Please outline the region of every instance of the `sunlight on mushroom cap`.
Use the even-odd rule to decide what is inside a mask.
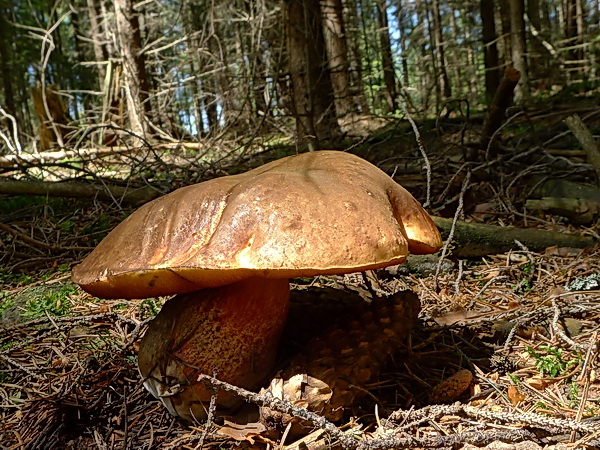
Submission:
[[[280,159],[242,174],[224,177],[179,189],[141,207],[112,231],[73,273],[73,279],[91,294],[106,298],[139,298],[193,291],[207,287],[220,286],[252,276],[279,278],[353,272],[383,267],[402,262],[410,252],[433,253],[442,245],[439,232],[427,214],[413,197],[381,170],[357,156],[338,151],[319,151]]]

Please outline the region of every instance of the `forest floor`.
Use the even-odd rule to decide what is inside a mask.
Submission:
[[[136,364],[136,349],[148,323],[166,299],[128,300],[99,300],[86,294],[70,281],[70,271],[131,209],[100,201],[29,197],[3,197],[2,206],[0,290],[0,448],[20,449],[257,448],[307,449],[328,448],[600,448],[600,246],[578,249],[555,246],[536,253],[523,245],[509,252],[473,258],[455,258],[451,250],[440,263],[439,257],[410,259],[405,265],[368,274],[292,280],[295,303],[332,298],[357,297],[359,302],[409,289],[418,294],[422,308],[409,339],[391,355],[375,381],[355,388],[366,395],[345,408],[343,420],[330,426],[315,422],[306,437],[272,435],[256,424],[240,425],[219,421],[190,424],[175,418],[143,388]],[[555,214],[523,213],[524,188],[512,182],[533,166],[527,162],[517,170],[504,158],[502,168],[495,167],[493,177],[466,175],[463,150],[468,132],[450,122],[442,133],[439,124],[424,133],[425,149],[445,149],[431,152],[430,211],[451,217],[459,207],[465,220],[599,237],[598,218],[584,225]],[[383,168],[423,201],[427,179],[411,130],[403,128],[362,142],[355,151]],[[544,110],[543,126],[514,131],[509,142],[545,142],[535,147],[549,155],[546,143],[559,141],[552,114]],[[239,159],[236,165],[203,171],[204,178],[246,169],[263,161],[260,157]],[[587,176],[572,169],[580,164],[580,153],[560,147],[568,168],[554,167],[546,170],[569,171],[578,182]],[[321,324],[304,334],[316,333],[335,313],[316,310],[309,324]],[[181,165],[171,152],[160,159]],[[186,183],[163,179],[166,184]]]

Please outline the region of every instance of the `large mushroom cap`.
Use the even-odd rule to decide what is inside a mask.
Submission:
[[[249,277],[285,278],[368,270],[402,262],[409,253],[434,253],[441,245],[440,233],[428,215],[411,195],[382,171],[359,157],[338,151],[319,151],[284,158],[239,175],[229,176],[182,188],[142,206],[113,230],[73,272],[73,280],[94,296],[108,298],[141,298],[195,291],[202,288],[220,286]]]

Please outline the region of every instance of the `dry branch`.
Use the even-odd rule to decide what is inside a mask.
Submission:
[[[587,155],[588,162],[593,166],[598,178],[598,182],[600,185],[600,145],[595,140],[592,134],[578,115],[573,115],[565,119],[566,124],[581,144]]]
[[[0,194],[19,195],[36,195],[58,197],[83,198],[95,198],[108,201],[112,200],[126,204],[139,205],[147,202],[159,196],[159,192],[149,187],[135,188],[130,188],[118,186],[84,184],[86,183],[63,182],[21,181],[0,181]]]
[[[489,147],[493,147],[493,139],[494,135],[501,125],[505,112],[512,100],[514,90],[521,76],[520,72],[513,67],[507,67],[490,107],[489,113],[484,123],[480,143],[480,148],[485,150]]]
[[[458,221],[454,233],[455,247],[451,253],[456,257],[475,257],[501,253],[522,248],[515,242],[518,241],[533,251],[542,251],[551,246],[582,248],[593,246],[599,242],[594,238],[536,229],[526,229],[507,227],[502,227],[484,224],[469,223]],[[438,217],[432,217],[445,239],[449,235],[452,225],[452,220]]]

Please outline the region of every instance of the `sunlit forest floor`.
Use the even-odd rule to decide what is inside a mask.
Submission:
[[[130,300],[101,300],[88,296],[69,280],[71,270],[133,207],[98,200],[27,197],[1,197],[2,228],[0,238],[4,256],[0,262],[2,330],[0,345],[0,447],[13,449],[212,448],[342,448],[338,438],[345,435],[354,448],[595,448],[600,447],[600,334],[600,247],[581,249],[555,247],[534,253],[524,245],[510,252],[478,258],[455,258],[450,251],[441,263],[437,257],[410,259],[405,265],[362,276],[320,277],[314,280],[294,280],[294,302],[323,301],[322,289],[333,299],[355,297],[362,301],[409,289],[420,295],[421,312],[408,341],[391,356],[376,382],[356,388],[367,393],[355,404],[347,406],[343,420],[334,431],[315,427],[305,438],[268,435],[257,426],[223,426],[222,421],[189,424],[172,417],[143,387],[136,365],[136,348],[148,322],[166,299]],[[429,211],[451,218],[459,206],[466,220],[506,226],[527,227],[598,237],[598,220],[582,225],[555,214],[522,213],[523,191],[514,181],[530,168],[504,158],[492,178],[474,175],[465,189],[464,146],[470,132],[451,120],[420,126],[432,170]],[[114,154],[96,163],[115,176],[120,167],[132,167],[160,192],[191,182],[245,170],[294,151],[282,145],[211,158],[210,165],[194,160],[193,152],[175,149],[135,154]],[[402,122],[359,142],[351,149],[382,168],[425,202],[427,179],[411,128]],[[544,152],[560,138],[555,111],[544,110],[511,130],[504,146],[513,152],[536,148]],[[310,336],[319,333],[336,314],[316,308],[298,308],[315,314],[302,333]],[[575,166],[582,156],[559,148]],[[499,447],[498,441],[520,445]],[[60,167],[52,172],[60,179]]]

